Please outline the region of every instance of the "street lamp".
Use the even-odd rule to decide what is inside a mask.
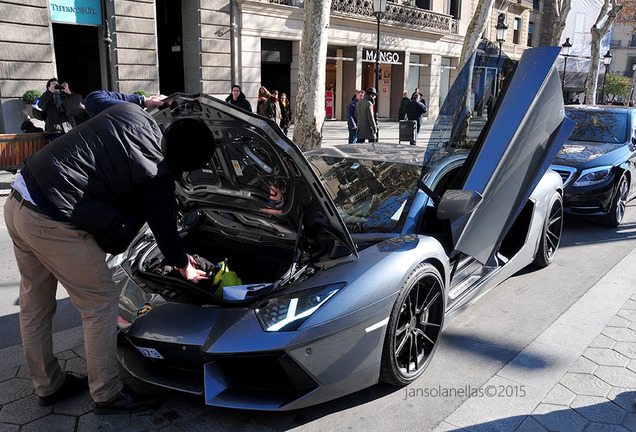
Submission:
[[[605,66],[604,80],[602,94],[601,103],[602,105],[605,101],[605,86],[607,75],[608,68],[611,63],[612,57],[610,50],[608,50],[606,54],[605,54],[603,58],[603,62]]]
[[[566,38],[566,40],[562,45],[562,53],[564,57],[564,66],[562,80],[562,85],[563,97],[565,103],[565,77],[566,71],[567,61],[572,44],[570,43],[569,38]]]
[[[501,56],[502,47],[502,43],[505,42],[507,29],[509,28],[505,21],[505,14],[501,12],[498,16],[498,21],[496,25],[496,40],[499,44],[499,56]]]
[[[373,0],[373,13],[376,17],[377,21],[377,42],[376,53],[375,76],[375,87],[377,92],[379,92],[379,76],[380,72],[379,68],[380,54],[380,22],[381,18],[386,12],[386,6],[387,0]],[[379,94],[377,94],[375,102],[375,112],[376,124],[379,116]],[[379,129],[376,135],[376,140],[379,140]]]

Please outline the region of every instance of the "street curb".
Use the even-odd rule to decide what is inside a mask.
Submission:
[[[513,430],[523,422],[534,410],[605,328],[609,322],[636,291],[636,274],[632,270],[636,261],[636,248],[618,263],[601,279],[520,353],[487,382],[481,388],[493,387],[497,388],[503,383],[525,386],[525,398],[513,397],[504,399],[477,397],[469,398],[444,420],[434,431],[446,430],[449,426],[469,429],[473,426],[500,420],[504,411],[507,418],[519,423]],[[537,368],[527,367],[531,359],[550,354],[550,368]]]

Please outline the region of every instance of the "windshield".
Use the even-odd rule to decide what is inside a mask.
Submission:
[[[574,109],[566,110],[566,116],[578,124],[568,139],[572,141],[585,141],[603,143],[623,143],[627,141],[627,135],[628,121],[627,112],[607,111],[599,109],[590,110]]]
[[[400,233],[404,224],[417,190],[417,181],[421,171],[420,167],[400,163],[318,155],[308,155],[308,159],[334,203],[348,230],[352,233]]]

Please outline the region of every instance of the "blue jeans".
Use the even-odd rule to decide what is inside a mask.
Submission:
[[[357,129],[348,128],[349,134],[348,142],[351,143],[356,143],[357,141]]]

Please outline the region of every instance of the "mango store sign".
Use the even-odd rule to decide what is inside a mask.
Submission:
[[[98,25],[102,25],[101,12],[101,5],[100,0],[55,0],[50,2],[51,18],[52,22],[77,24]]]
[[[400,61],[399,53],[395,52],[384,51],[380,51],[380,57],[379,62],[384,63],[401,64]],[[370,62],[376,62],[376,50],[364,49],[365,55],[364,60]]]

